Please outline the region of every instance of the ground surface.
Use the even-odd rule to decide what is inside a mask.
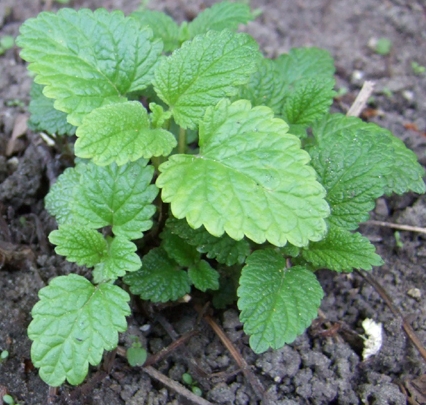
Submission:
[[[307,404],[352,404],[403,405],[408,399],[399,387],[404,384],[413,404],[425,403],[410,381],[426,373],[426,366],[401,329],[401,320],[395,317],[370,285],[356,274],[350,276],[323,271],[318,275],[326,294],[321,309],[331,326],[340,321],[346,331],[329,336],[318,333],[325,325],[318,325],[281,350],[257,356],[252,353],[242,332],[235,308],[213,315],[239,349],[266,391],[263,403],[286,405]],[[374,103],[367,112],[368,118],[391,130],[417,153],[421,162],[426,165],[426,74],[415,75],[410,65],[414,61],[426,66],[426,6],[422,0],[293,0],[253,0],[251,4],[264,10],[262,15],[246,29],[259,41],[266,55],[275,56],[295,46],[317,46],[327,48],[336,59],[338,88],[348,88],[348,93],[336,102],[334,109],[345,112],[365,79],[377,81]],[[30,310],[37,300],[37,291],[54,276],[78,270],[54,255],[46,236],[56,225],[42,207],[49,185],[66,163],[42,142],[36,134],[27,133],[17,141],[13,152],[6,156],[6,146],[29,101],[30,78],[15,48],[0,57],[0,251],[5,261],[0,271],[0,350],[9,350],[10,357],[0,365],[0,393],[6,389],[21,404],[48,404],[48,388],[39,378],[30,361],[30,342],[26,336],[26,329],[31,319]],[[394,302],[417,332],[422,342],[426,342],[426,253],[425,236],[417,233],[400,232],[402,246],[398,246],[392,230],[364,224],[361,229],[376,245],[386,264],[373,270],[373,275],[388,292]],[[185,349],[176,350],[166,359],[154,365],[167,377],[179,381],[183,372],[189,370],[202,390],[205,399],[218,404],[256,404],[261,402],[218,338],[207,325],[202,323],[200,333],[189,341]],[[83,404],[180,404],[189,402],[139,369],[131,369],[118,357],[107,377],[93,372],[102,382],[93,380],[80,391],[66,385],[50,403]],[[380,199],[372,218],[379,220],[426,227],[425,197],[409,196]],[[37,14],[44,6],[37,0],[0,0],[0,36],[10,34],[15,36],[22,21]],[[130,334],[139,334],[153,354],[172,341],[159,322],[138,313],[130,322]],[[384,341],[380,354],[362,362],[360,341],[355,334],[362,333],[361,321],[369,317],[384,324]],[[165,310],[162,314],[179,336],[193,328],[198,317],[191,303]],[[160,0],[152,2],[157,9],[165,10],[177,19],[191,18],[201,9],[213,3],[209,1]],[[138,6],[137,0],[74,0],[73,7],[106,7],[110,9],[121,7],[128,13]],[[370,41],[384,36],[394,43],[389,56],[376,55],[368,45]],[[148,322],[152,328],[144,336],[138,328]]]

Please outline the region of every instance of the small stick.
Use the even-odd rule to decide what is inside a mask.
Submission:
[[[358,95],[351,106],[346,114],[348,116],[353,116],[357,117],[360,115],[372,93],[373,92],[375,83],[372,81],[365,81]]]
[[[249,366],[236,347],[232,343],[227,336],[220,326],[208,315],[204,315],[204,318],[208,323],[221,340],[232,356],[236,362],[238,366],[242,371],[247,379],[250,383],[256,395],[266,403],[266,398],[264,398],[265,390],[260,382],[251,370]]]
[[[212,403],[196,395],[179,383],[169,378],[151,366],[148,366],[141,369],[152,378],[160,382],[168,388],[174,391],[178,394],[189,400],[197,405],[213,405]]]
[[[399,310],[393,303],[391,299],[387,293],[381,285],[368,273],[355,270],[357,273],[373,286],[377,292],[389,307],[392,313],[397,317],[401,318],[403,328],[409,338],[420,353],[426,363],[426,351],[422,343],[411,326],[404,318],[402,314]]]
[[[422,233],[426,234],[426,228],[417,227],[415,226],[403,225],[392,223],[384,222],[382,221],[370,220],[365,223],[368,224],[375,225],[385,227],[401,230],[405,231],[409,231],[413,232]]]

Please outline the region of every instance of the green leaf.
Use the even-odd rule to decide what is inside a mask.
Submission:
[[[345,229],[331,226],[327,235],[322,241],[312,243],[306,248],[302,249],[302,257],[317,268],[325,268],[339,272],[343,271],[350,272],[354,269],[372,270],[372,266],[379,266],[383,264],[383,261],[379,255],[375,253],[375,247],[371,244],[369,240],[358,233],[351,233]]]
[[[33,320],[28,329],[28,334],[33,343],[31,349],[31,356],[34,366],[40,368],[40,377],[50,386],[58,387],[67,379],[70,384],[77,385],[83,381],[88,371],[88,365],[98,365],[102,358],[103,350],[113,350],[118,344],[118,332],[126,331],[127,325],[125,317],[130,315],[130,309],[127,303],[130,299],[129,295],[119,287],[109,284],[102,284],[95,287],[86,279],[78,275],[72,274],[53,279],[48,286],[40,290],[39,294],[40,300],[34,307],[32,311]]]
[[[416,154],[405,146],[402,140],[394,136],[389,131],[382,129],[390,138],[394,152],[393,165],[391,175],[386,176],[387,184],[386,194],[391,194],[392,192],[401,195],[409,191],[421,194],[425,193],[426,190],[423,178],[425,174],[425,170],[418,162]]]
[[[240,24],[246,24],[254,18],[249,6],[247,4],[224,1],[224,2],[217,3],[201,12],[195,19],[188,24],[188,31],[191,38],[195,37],[197,35],[206,33],[211,30],[220,31],[225,29],[236,30]]]
[[[174,155],[158,169],[162,172],[155,183],[162,189],[162,200],[171,204],[173,215],[179,219],[185,217],[191,227],[197,228],[204,225],[208,232],[218,237],[225,232],[233,239],[239,240],[246,236],[257,243],[268,241],[282,247],[288,241],[297,246],[304,246],[311,240],[321,240],[326,231],[325,218],[329,212],[324,190],[317,181],[315,171],[308,165],[309,155],[300,148],[300,140],[287,132],[287,124],[283,121],[273,117],[273,111],[266,107],[251,108],[249,101],[241,100],[231,104],[225,98],[214,108],[209,108],[200,126],[200,155]]]
[[[308,126],[328,112],[336,93],[333,90],[335,83],[333,79],[324,79],[310,78],[305,80],[299,80],[294,87],[293,91],[285,99],[282,109],[282,118],[289,124],[294,125],[301,125]]]
[[[316,316],[323,295],[323,291],[314,274],[301,266],[286,268],[285,259],[272,249],[255,251],[247,260],[247,265],[243,268],[237,293],[239,297],[238,306],[241,311],[240,319],[244,324],[244,330],[250,337],[250,346],[257,353],[262,353],[270,347],[274,349],[281,348],[284,344],[293,342],[295,338],[305,330]]]
[[[146,160],[140,159],[138,161],[119,166],[112,164],[108,166],[97,166],[91,163],[86,164],[86,170],[82,173],[78,190],[74,195],[74,199],[71,203],[75,218],[80,222],[91,228],[99,228],[110,225],[114,234],[130,239],[137,239],[142,237],[142,232],[151,228],[152,224],[151,218],[155,212],[155,206],[151,204],[158,192],[156,185],[150,184],[154,170],[152,166],[146,166]]]
[[[250,78],[249,84],[240,88],[240,98],[246,99],[250,100],[253,106],[265,105],[271,108],[275,114],[280,114],[281,112],[283,101],[286,95],[287,87],[285,80],[283,80],[283,72],[278,71],[276,65],[276,61],[265,58],[261,58],[258,63],[257,69]]]
[[[94,282],[98,283],[109,280],[114,280],[125,275],[128,272],[133,272],[139,270],[142,265],[141,261],[138,255],[135,253],[137,249],[136,245],[124,237],[118,236],[108,239],[108,249],[102,261],[95,266],[93,273]]]
[[[130,286],[130,290],[133,294],[138,295],[144,300],[150,300],[154,302],[160,302],[175,301],[183,296],[190,291],[190,282],[186,271],[181,270],[176,262],[169,258],[165,250],[161,248],[153,248],[142,260],[143,266],[141,270],[136,272],[127,274],[124,278],[124,282]]]
[[[204,292],[209,289],[214,290],[219,289],[219,273],[210,266],[208,262],[202,260],[197,263],[188,269],[188,275],[190,279],[196,288]]]
[[[114,162],[121,166],[129,161],[134,161],[142,157],[148,159],[153,156],[168,155],[177,144],[174,135],[163,129],[151,129],[148,115],[142,104],[136,101],[129,101],[123,103],[103,106],[95,109],[83,119],[83,123],[77,130],[77,141],[75,145],[75,154],[82,158],[92,158],[97,165],[107,165]]]
[[[200,261],[200,254],[194,247],[189,244],[183,239],[177,235],[172,233],[168,228],[162,232],[160,236],[162,240],[161,247],[167,252],[168,256],[177,262],[180,266],[184,267],[188,267],[197,263]]]
[[[88,267],[92,267],[101,261],[107,252],[107,243],[103,236],[95,230],[75,225],[67,225],[61,225],[58,230],[52,231],[49,236],[49,241],[53,244],[57,245],[55,251],[58,255],[66,256],[67,260],[71,262],[75,262],[80,266],[84,265]]]
[[[73,125],[80,125],[84,116],[100,106],[126,101],[124,96],[128,93],[144,89],[151,83],[156,65],[163,47],[160,41],[152,41],[152,32],[149,28],[144,29],[132,18],[126,18],[121,11],[108,12],[104,9],[99,9],[93,12],[88,9],[75,10],[64,7],[56,14],[45,12],[40,13],[37,18],[28,19],[20,28],[21,35],[17,39],[17,44],[22,48],[21,57],[30,63],[29,69],[36,74],[35,81],[45,86],[44,93],[47,97],[56,99],[55,108],[68,114],[68,122]]]
[[[299,80],[305,80],[309,78],[313,78],[318,80],[325,79],[332,79],[335,71],[334,61],[329,52],[325,50],[313,47],[303,47],[301,48],[292,48],[288,54],[280,55],[275,61],[277,71],[281,73],[281,78],[289,88]]]
[[[327,190],[327,199],[333,212],[329,219],[332,224],[351,230],[356,229],[359,223],[368,219],[368,214],[374,207],[376,199],[386,193],[392,192],[403,193],[410,190],[421,192],[425,190],[422,178],[424,170],[417,162],[414,153],[407,149],[403,143],[388,131],[374,124],[368,124],[358,118],[345,116],[338,114],[331,114],[313,126],[313,131],[317,144],[308,150],[312,158],[312,164],[319,174],[320,181]]]
[[[73,210],[72,212],[74,193],[79,186],[80,180],[81,170],[84,170],[84,164],[80,164],[73,168],[68,168],[60,175],[55,183],[50,190],[45,199],[45,206],[48,212],[55,217],[59,224],[66,223],[71,223],[75,220]]]
[[[161,128],[163,125],[165,123],[170,119],[172,115],[170,111],[164,111],[163,107],[162,106],[155,103],[156,102],[152,102],[149,104],[149,108],[151,111],[150,118],[152,127],[155,128]]]
[[[229,266],[236,264],[242,264],[245,262],[245,258],[250,254],[250,246],[247,240],[243,239],[236,241],[225,234],[218,238],[212,235],[202,226],[198,229],[194,229],[189,226],[186,220],[179,220],[175,218],[169,218],[166,223],[166,225],[171,231],[173,233],[184,239],[189,244],[196,247],[197,251],[201,253],[206,253],[207,258],[212,259],[216,259],[217,262],[225,264]]]
[[[225,30],[221,32],[210,31],[206,34],[198,36],[191,41],[185,43],[169,57],[164,59],[156,71],[154,87],[159,96],[170,108],[176,122],[183,128],[195,128],[203,116],[208,106],[215,105],[220,99],[237,94],[239,86],[248,82],[250,76],[255,70],[259,55],[256,42],[246,34],[238,34]]]
[[[43,93],[43,86],[33,82],[30,93],[31,100],[29,106],[29,111],[31,114],[28,124],[33,131],[42,131],[50,134],[63,135],[73,135],[76,128],[67,122],[67,116],[64,112],[56,110],[54,107],[54,100],[46,97]]]
[[[147,26],[154,32],[154,38],[160,38],[164,44],[164,51],[167,52],[172,51],[178,48],[180,44],[179,41],[179,27],[175,21],[169,16],[162,12],[145,9],[136,11],[130,14],[129,17],[133,18],[139,23],[141,27]]]
[[[331,224],[351,230],[356,229],[359,223],[368,219],[369,213],[374,207],[376,199],[384,194],[386,185],[386,176],[391,175],[394,156],[391,139],[375,126],[366,126],[360,119],[331,115],[313,126],[313,132],[318,145],[308,149],[312,159],[312,164],[319,176],[320,181],[327,190],[327,199],[331,208],[331,215],[328,220]]]

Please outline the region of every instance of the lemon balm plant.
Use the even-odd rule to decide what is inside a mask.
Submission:
[[[352,117],[328,113],[334,94],[334,63],[328,52],[314,48],[297,48],[273,60],[263,57],[254,39],[235,30],[255,17],[246,4],[224,2],[207,9],[192,21],[179,25],[163,13],[142,9],[126,17],[119,11],[62,9],[56,14],[45,12],[23,24],[17,43],[37,82],[32,103],[33,125],[77,133],[75,145],[76,167],[66,169],[46,197],[46,207],[59,224],[49,237],[57,253],[82,266],[93,268],[91,280],[75,274],[55,278],[39,292],[40,301],[34,306],[28,333],[32,342],[31,357],[43,380],[51,386],[82,383],[90,366],[100,363],[103,351],[114,349],[130,315],[129,295],[122,287],[124,281],[131,293],[155,302],[175,301],[194,288],[213,293],[218,306],[235,298],[234,280],[244,330],[250,337],[250,347],[258,353],[290,343],[315,319],[323,294],[314,272],[320,268],[349,273],[353,268],[368,270],[382,263],[372,244],[355,229],[366,220],[378,197],[386,194],[424,191],[423,171],[414,154],[387,130]]]

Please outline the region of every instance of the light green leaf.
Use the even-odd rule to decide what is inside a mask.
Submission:
[[[375,200],[384,194],[393,191],[401,193],[411,190],[419,192],[424,192],[424,183],[422,179],[424,172],[423,168],[417,163],[414,153],[407,149],[400,140],[396,138],[388,131],[374,124],[368,124],[358,118],[345,116],[338,114],[331,114],[313,126],[313,131],[317,144],[308,150],[312,158],[312,164],[319,174],[320,181],[327,190],[327,199],[333,212],[329,219],[332,224],[351,230],[356,229],[359,223],[368,219],[368,213],[374,208]]]
[[[28,334],[33,343],[31,349],[31,356],[34,366],[40,369],[40,377],[50,386],[58,387],[66,380],[73,385],[81,384],[87,374],[89,364],[96,365],[100,363],[104,350],[113,350],[118,344],[118,332],[126,331],[127,325],[125,317],[130,315],[130,309],[127,303],[130,299],[129,295],[119,287],[109,284],[102,284],[95,287],[86,279],[78,275],[71,274],[53,279],[48,286],[40,290],[39,294],[40,300],[34,307],[32,311],[33,320],[28,329]]]
[[[138,255],[135,253],[137,249],[136,245],[124,237],[118,236],[108,239],[108,249],[102,261],[96,265],[93,272],[94,282],[97,283],[108,280],[114,280],[125,275],[128,272],[133,272],[139,270],[142,265],[141,261]]]
[[[268,348],[279,349],[286,343],[290,343],[308,327],[316,316],[323,295],[323,291],[314,274],[301,266],[286,268],[285,259],[272,249],[255,251],[247,260],[247,265],[243,268],[237,293],[239,297],[238,306],[241,311],[240,319],[244,324],[244,330],[250,337],[250,346],[257,353],[265,352]]]
[[[238,87],[248,82],[250,76],[255,70],[259,55],[256,42],[246,34],[238,34],[225,30],[221,32],[210,31],[206,34],[198,36],[191,41],[185,43],[169,57],[164,59],[156,71],[154,87],[158,95],[170,108],[176,122],[183,128],[195,128],[203,116],[208,106],[215,105],[220,99],[234,95],[238,93]]]
[[[155,103],[156,102],[152,102],[149,104],[149,108],[151,111],[150,118],[152,127],[155,128],[161,128],[165,122],[167,122],[171,117],[171,112],[169,111],[164,111],[163,107],[162,106]]]
[[[151,129],[148,115],[141,103],[134,101],[129,101],[123,103],[103,106],[95,109],[83,119],[83,123],[77,130],[76,134],[78,138],[75,144],[75,154],[82,158],[92,158],[97,165],[107,165],[114,162],[121,166],[129,161],[134,161],[142,157],[148,159],[153,156],[168,155],[177,144],[174,134],[162,129]]]
[[[84,265],[88,267],[91,267],[102,261],[107,252],[107,243],[103,236],[95,230],[75,225],[64,224],[60,226],[58,230],[52,231],[49,236],[49,241],[53,244],[57,245],[55,251],[58,255],[66,256],[68,261],[75,262],[80,266]]]
[[[75,218],[80,222],[91,228],[99,228],[110,225],[114,234],[130,239],[137,239],[142,237],[142,232],[151,228],[152,224],[151,218],[155,212],[155,206],[151,204],[158,192],[157,188],[151,182],[154,170],[152,166],[146,166],[146,160],[140,160],[118,167],[115,163],[108,166],[97,166],[91,163],[86,164],[86,170],[82,173],[78,190],[74,195],[74,199],[71,203]]]
[[[328,112],[336,92],[332,91],[335,83],[333,79],[318,78],[310,78],[305,80],[299,80],[295,85],[293,90],[285,99],[282,109],[282,117],[289,125],[301,125],[308,126]]]
[[[175,21],[169,16],[162,12],[144,9],[133,12],[128,16],[134,19],[139,23],[141,27],[147,26],[154,32],[154,38],[158,38],[162,40],[164,44],[164,51],[167,52],[175,50],[179,47],[179,27]]]
[[[29,106],[29,111],[31,114],[28,124],[30,129],[34,131],[42,131],[50,134],[63,135],[74,135],[76,128],[67,122],[67,116],[64,112],[56,110],[54,107],[54,100],[46,97],[43,93],[43,86],[33,82],[30,93],[31,100]]]
[[[191,38],[195,37],[197,35],[206,33],[211,30],[220,31],[225,29],[236,30],[240,24],[246,24],[254,18],[249,6],[247,4],[239,3],[232,3],[224,0],[223,2],[217,3],[201,12],[195,19],[188,24],[188,31]]]
[[[265,105],[271,108],[275,114],[281,114],[282,105],[288,90],[286,81],[282,79],[283,73],[279,71],[276,66],[276,61],[266,58],[262,58],[258,61],[258,65],[256,70],[250,78],[249,84],[240,88],[240,98],[246,99],[250,100],[253,106]]]
[[[180,266],[184,267],[188,267],[197,263],[200,261],[200,254],[194,247],[189,244],[182,238],[177,235],[172,233],[168,228],[162,232],[160,236],[162,240],[161,246],[167,253],[169,257],[177,262]]]
[[[308,149],[312,159],[312,164],[319,176],[320,181],[327,190],[327,199],[331,208],[331,215],[328,220],[331,224],[351,230],[356,229],[360,223],[368,219],[369,213],[374,207],[376,199],[384,194],[386,185],[386,176],[391,175],[394,156],[391,140],[383,131],[377,131],[375,127],[367,127],[355,124],[354,119],[329,116],[322,121],[314,125],[313,131],[318,145]]]
[[[152,41],[152,32],[149,28],[144,29],[132,18],[126,18],[121,11],[109,12],[104,9],[99,9],[93,12],[88,9],[74,10],[65,7],[56,14],[45,12],[40,13],[37,18],[28,19],[20,28],[21,35],[17,39],[18,46],[22,47],[21,57],[30,63],[29,69],[36,74],[35,81],[45,86],[44,93],[47,97],[56,99],[55,108],[68,114],[68,122],[77,126],[81,124],[83,117],[94,109],[104,105],[123,102],[126,94],[146,88],[151,83],[156,64],[162,49],[161,41]]]
[[[74,194],[79,185],[81,171],[84,165],[78,165],[74,168],[68,168],[60,175],[55,183],[50,190],[45,199],[45,206],[48,212],[55,217],[59,224],[66,223],[71,223],[75,220],[72,210],[72,203]]]
[[[302,257],[317,268],[325,268],[339,272],[343,271],[350,272],[354,269],[372,270],[372,266],[379,266],[383,264],[383,260],[375,252],[375,247],[371,244],[369,240],[358,233],[351,233],[345,229],[331,226],[327,235],[322,241],[312,243],[306,248],[302,249]]]
[[[190,282],[186,271],[181,270],[178,264],[173,260],[169,258],[165,250],[161,248],[153,248],[142,260],[143,266],[141,270],[136,272],[127,274],[123,280],[130,286],[130,290],[133,294],[138,295],[145,300],[150,300],[154,302],[160,302],[175,301],[183,296],[190,291]]]
[[[325,218],[329,212],[323,187],[317,182],[314,170],[308,165],[309,155],[300,148],[300,140],[287,132],[288,125],[283,121],[273,117],[273,111],[266,107],[256,107],[252,109],[249,101],[241,100],[232,104],[227,100],[223,100],[214,108],[209,108],[200,126],[200,155],[174,155],[159,167],[161,173],[156,183],[162,190],[162,200],[171,204],[173,215],[179,219],[185,217],[191,227],[197,228],[204,225],[208,232],[218,237],[225,232],[233,239],[239,240],[246,236],[257,243],[268,241],[282,247],[288,241],[297,246],[304,246],[311,240],[321,240],[326,231]]]
[[[190,279],[196,288],[204,292],[209,289],[212,290],[219,290],[219,273],[210,266],[208,262],[201,260],[196,264],[192,266],[188,269],[188,275]]]
[[[236,264],[242,264],[245,262],[245,258],[250,254],[250,246],[247,240],[243,239],[236,241],[225,234],[220,237],[216,237],[212,235],[202,226],[198,229],[194,229],[189,226],[186,220],[179,220],[175,218],[169,218],[166,223],[166,225],[172,233],[178,235],[191,245],[196,247],[197,251],[201,253],[206,253],[207,258],[212,259],[216,259],[217,262],[225,264],[229,266]]]
[[[309,78],[313,78],[318,80],[325,79],[332,79],[335,72],[334,61],[329,52],[323,49],[312,47],[303,47],[301,48],[292,48],[288,54],[280,55],[275,61],[277,71],[281,73],[281,78],[289,88],[299,80],[305,80]]]

